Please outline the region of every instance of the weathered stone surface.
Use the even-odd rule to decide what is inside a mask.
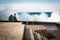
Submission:
[[[35,40],[41,40],[41,38],[40,34],[39,34],[36,32],[33,33],[34,35]]]
[[[46,37],[47,35],[47,30],[45,26],[43,25],[29,25],[27,26],[33,30],[33,32],[36,32]]]
[[[27,26],[34,30],[46,30],[46,27],[43,25],[29,25]]]
[[[25,35],[24,40],[34,40],[34,38],[33,34],[32,29],[31,29],[27,27],[26,27],[24,31],[25,31]]]
[[[1,21],[0,26],[0,40],[22,40],[24,31],[24,24],[20,23],[10,22],[6,22],[2,23]]]

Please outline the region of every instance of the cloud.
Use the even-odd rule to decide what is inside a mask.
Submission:
[[[18,15],[19,19],[17,20],[22,21],[34,21],[34,18],[30,15],[28,13],[24,13],[24,12],[20,15]]]
[[[60,9],[59,11],[60,7],[60,4],[1,4],[0,7],[0,20],[8,20],[9,15],[13,14],[11,15],[13,15],[15,12],[17,15],[17,19],[20,21],[43,21],[54,22],[60,22],[59,20],[60,20],[59,16],[60,17],[59,13]],[[32,16],[27,13],[28,12],[41,12],[41,15],[36,15]],[[42,12],[53,12],[51,17],[49,18],[47,17],[45,13]],[[20,12],[23,14],[19,15],[16,13]]]

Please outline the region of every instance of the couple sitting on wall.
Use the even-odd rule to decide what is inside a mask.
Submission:
[[[10,21],[8,22],[18,22],[16,16],[16,14],[13,15],[15,16],[11,15],[10,15],[8,20]]]

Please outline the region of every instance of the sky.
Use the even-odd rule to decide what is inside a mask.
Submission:
[[[38,21],[51,22],[60,22],[60,0],[0,0],[0,20],[8,20],[8,18],[12,13],[12,16],[15,12],[17,15],[16,16],[19,21]],[[29,12],[41,12],[41,15],[34,15],[32,16],[27,13]],[[44,12],[52,12],[52,14],[50,18],[48,17],[47,16]],[[21,14],[18,14],[19,11]],[[42,19],[42,17],[43,17],[43,18]]]
[[[7,3],[60,3],[60,0],[0,0],[0,3],[4,3],[2,4]]]

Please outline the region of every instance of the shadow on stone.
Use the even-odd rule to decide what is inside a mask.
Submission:
[[[52,33],[48,33],[47,36],[48,39],[55,39],[56,38]]]

